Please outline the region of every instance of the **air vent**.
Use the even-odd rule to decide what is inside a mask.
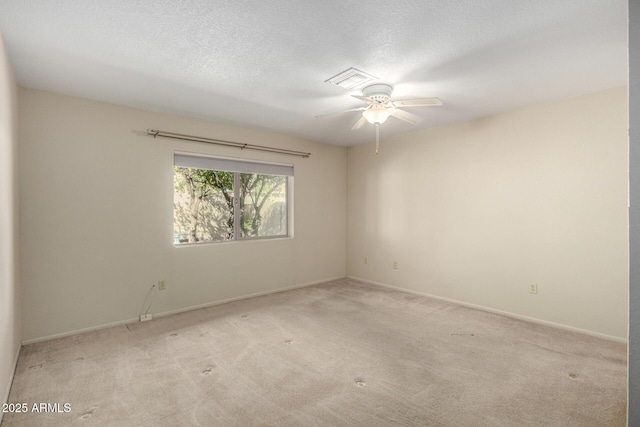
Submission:
[[[345,89],[350,90],[360,87],[367,83],[379,79],[374,76],[352,67],[326,80],[325,82],[335,84]]]

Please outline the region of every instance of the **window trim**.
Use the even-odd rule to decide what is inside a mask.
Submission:
[[[181,151],[174,151],[173,159],[173,167],[184,167],[229,172],[234,173],[234,189],[233,193],[234,201],[234,210],[233,239],[223,240],[215,240],[191,243],[187,242],[181,243],[173,243],[173,247],[185,247],[224,243],[272,240],[293,239],[294,227],[293,213],[294,201],[293,197],[294,177],[294,164],[280,163],[249,159],[219,156]],[[240,177],[242,173],[251,174],[259,174],[279,176],[285,176],[286,208],[286,229],[284,234],[268,236],[242,237],[240,227],[241,213],[239,208],[240,196]],[[174,225],[175,223],[175,206],[174,208]],[[242,170],[232,170],[237,168]]]

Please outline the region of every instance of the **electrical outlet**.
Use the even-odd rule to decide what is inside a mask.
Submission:
[[[140,316],[140,320],[141,322],[146,321],[152,320],[152,318],[153,318],[151,313],[147,313],[149,314],[144,314]]]
[[[538,292],[538,288],[537,284],[530,284],[529,287],[529,293],[533,294],[537,294]]]
[[[393,269],[397,269],[396,270],[398,269],[398,265],[397,261],[393,261],[392,265]]]
[[[166,284],[165,280],[159,280],[157,283],[159,291],[160,290],[165,290],[166,288]]]
[[[365,256],[364,259],[364,264],[368,264],[368,257]]]

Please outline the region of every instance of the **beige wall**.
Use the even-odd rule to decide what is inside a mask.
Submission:
[[[346,149],[314,143],[270,133],[138,110],[34,90],[20,89],[20,140],[21,254],[24,320],[24,340],[29,341],[137,319],[149,287],[160,278],[166,280],[168,290],[155,292],[152,313],[164,313],[236,298],[346,276]],[[295,164],[295,235],[293,239],[213,244],[177,248],[173,246],[173,154],[174,150]],[[183,133],[312,152],[312,156],[306,159],[161,138],[155,139],[141,134],[147,127]]]
[[[413,291],[620,339],[627,337],[628,253],[627,218],[627,120],[626,87],[545,105],[540,105],[468,122],[404,135],[381,143],[381,153],[376,157],[372,145],[352,147],[348,152],[348,275]],[[533,296],[527,291],[530,283],[538,284],[539,293]],[[392,261],[398,262],[398,270],[392,268]]]
[[[0,390],[2,402],[6,402],[21,341],[21,320],[19,294],[17,231],[18,231],[17,144],[17,113],[18,107],[17,88],[6,53],[3,40],[0,35]],[[3,415],[0,411],[0,422]]]

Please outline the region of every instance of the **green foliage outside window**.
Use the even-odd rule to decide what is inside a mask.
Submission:
[[[239,239],[281,236],[287,236],[287,178],[283,176],[262,174],[252,174],[180,167],[174,167],[174,243],[179,244],[231,240],[236,240],[236,224]],[[234,182],[239,186],[234,189]]]

